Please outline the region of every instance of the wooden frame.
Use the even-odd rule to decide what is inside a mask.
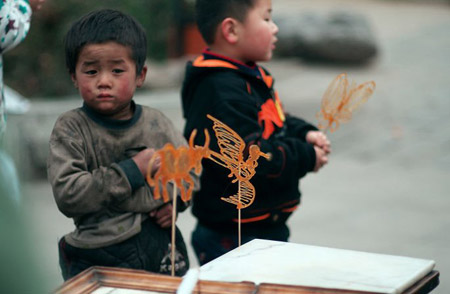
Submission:
[[[86,270],[74,277],[68,280],[54,292],[57,294],[89,294],[102,287],[106,287],[147,291],[152,291],[160,293],[176,293],[177,290],[183,278],[151,273],[141,270],[136,270],[120,268],[99,267],[95,266]],[[228,293],[243,294],[251,294],[255,293],[256,285],[251,282],[234,283],[206,281],[199,281],[196,286],[193,293],[200,294],[224,294]]]
[[[67,281],[55,291],[55,294],[89,294],[102,287],[106,287],[147,291],[152,291],[160,293],[176,293],[176,292],[183,278],[156,274],[140,270],[136,270],[120,268],[98,267],[91,267],[78,275]],[[306,294],[376,294],[372,292],[367,292],[344,290],[306,287],[263,283],[258,286],[251,282],[242,282],[238,283],[226,282],[206,281],[202,280],[197,283],[193,293],[198,294],[223,294],[227,293],[236,294]],[[433,271],[401,294],[424,294],[429,293],[439,285],[439,271]]]

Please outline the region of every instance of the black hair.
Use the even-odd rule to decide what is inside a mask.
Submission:
[[[196,12],[196,20],[198,28],[203,38],[207,44],[212,44],[214,41],[217,28],[219,25],[225,18],[230,17],[242,22],[244,22],[249,9],[252,8],[257,0],[196,0],[195,8]]]
[[[66,63],[67,68],[70,74],[75,73],[76,65],[78,60],[79,54],[84,46],[90,44],[98,44],[110,41],[113,41],[125,46],[129,46],[132,51],[132,58],[136,64],[136,71],[138,75],[141,72],[145,63],[147,51],[147,40],[145,31],[141,25],[132,17],[119,11],[110,9],[103,9],[91,12],[85,15],[73,23],[66,35],[64,42]]]

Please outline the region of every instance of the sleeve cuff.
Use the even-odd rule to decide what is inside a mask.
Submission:
[[[118,163],[119,165],[126,175],[129,182],[133,191],[145,185],[145,179],[144,177],[135,163],[132,159],[128,159]]]
[[[311,144],[307,144],[307,151],[309,155],[309,159],[310,157],[311,159],[310,165],[308,171],[313,171],[315,166],[316,160],[316,153],[313,145]]]

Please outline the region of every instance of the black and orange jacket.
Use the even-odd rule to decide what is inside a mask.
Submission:
[[[250,181],[256,189],[256,196],[253,204],[241,211],[243,225],[256,226],[269,223],[284,222],[300,202],[299,180],[315,167],[315,152],[313,146],[305,141],[306,132],[317,129],[303,120],[285,114],[277,94],[273,89],[274,79],[265,69],[257,65],[249,66],[206,51],[201,56],[187,64],[185,78],[182,90],[183,113],[186,120],[184,135],[187,139],[194,129],[198,130],[195,143],[199,145],[204,143],[203,129],[207,128],[211,136],[210,148],[219,152],[212,127],[213,122],[205,116],[210,114],[232,128],[243,138],[247,145],[258,144],[263,152],[272,153],[272,158],[269,162],[263,158],[259,158],[256,174]],[[236,207],[219,199],[237,194],[237,183],[233,184],[228,176],[229,170],[205,158],[203,162],[203,172],[201,178],[201,189],[193,196],[193,213],[202,224],[219,229],[235,228],[237,213]]]

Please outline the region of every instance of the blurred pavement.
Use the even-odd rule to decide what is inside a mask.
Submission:
[[[318,1],[274,0],[274,15],[292,14],[301,11],[326,12],[336,8],[362,13],[368,17],[377,37],[380,51],[379,56],[367,66],[359,67],[308,64],[296,59],[272,60],[267,66],[276,78],[276,85],[286,110],[316,124],[315,113],[319,110],[321,96],[333,78],[341,72],[346,72],[359,83],[373,79],[378,85],[372,98],[355,113],[352,120],[330,135],[333,151],[328,165],[318,173],[308,175],[302,182],[303,204],[290,220],[292,242],[321,246],[436,260],[436,268],[441,274],[441,284],[433,293],[450,294],[450,282],[447,276],[450,271],[450,185],[450,18],[450,6],[443,4],[409,4],[402,1],[324,0]],[[35,249],[43,270],[53,289],[62,283],[57,260],[57,239],[73,229],[73,223],[57,210],[49,185],[44,180],[24,183],[24,200],[31,222],[32,233],[36,234]],[[140,92],[136,100],[140,103],[155,107],[166,113],[181,130],[184,124],[181,115],[178,87]],[[30,113],[24,116],[39,115],[55,115],[81,104],[79,100],[66,100],[60,103],[33,100]],[[178,223],[188,243],[194,220],[189,212],[180,215]],[[196,265],[196,259],[191,255],[191,264]]]

